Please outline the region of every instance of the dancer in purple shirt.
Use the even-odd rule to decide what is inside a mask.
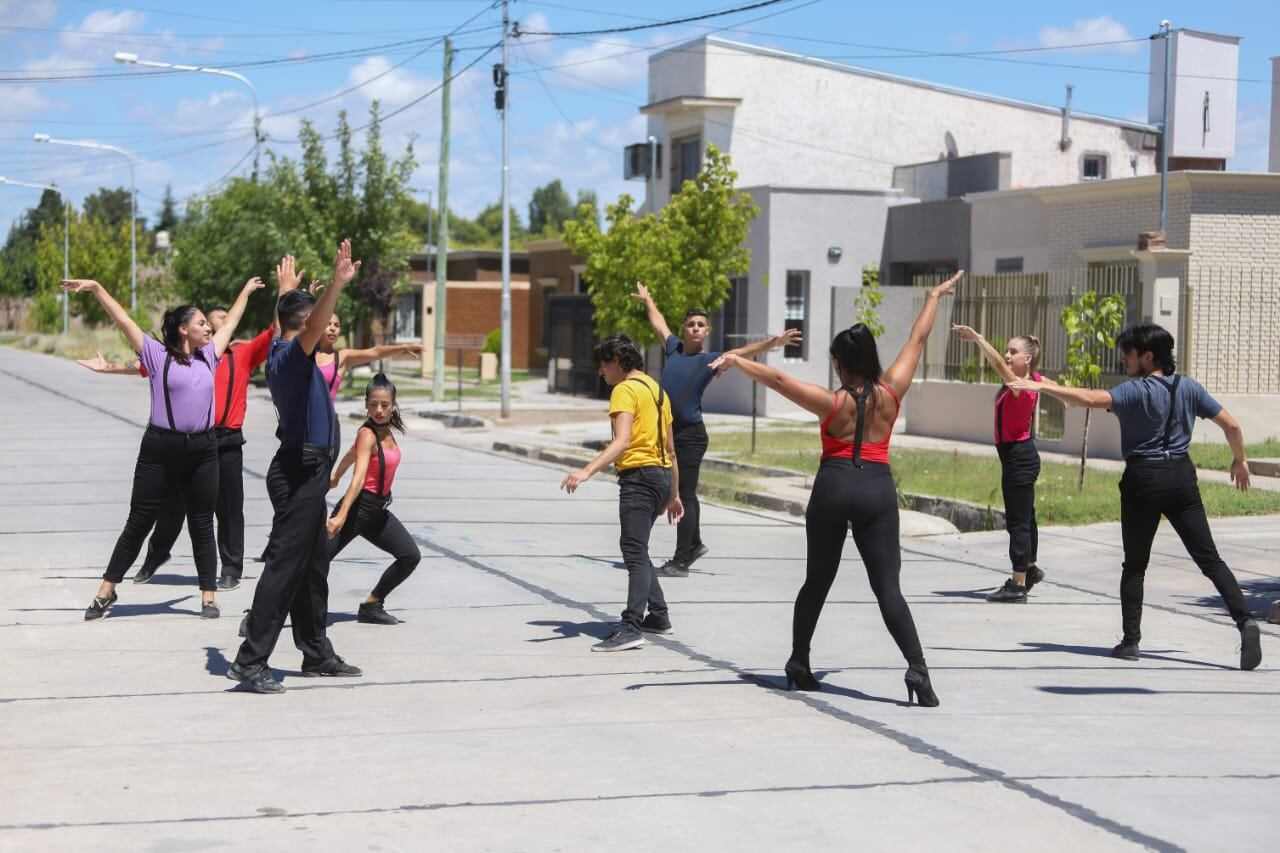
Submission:
[[[213,333],[203,312],[192,306],[179,306],[164,312],[162,342],[148,336],[100,283],[89,280],[67,280],[62,283],[67,292],[91,292],[125,336],[147,371],[151,390],[150,415],[135,469],[129,516],[111,556],[97,595],[85,612],[85,621],[101,619],[118,599],[115,589],[139,554],[145,538],[154,523],[170,486],[181,491],[187,508],[187,524],[194,553],[202,599],[201,618],[212,619],[221,615],[215,600],[218,556],[215,543],[213,519],[218,477],[217,444],[212,428],[214,423],[214,372],[243,314],[250,294],[265,285],[258,277],[248,280],[217,333]]]

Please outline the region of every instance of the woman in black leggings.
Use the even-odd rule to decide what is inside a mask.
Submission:
[[[896,361],[882,374],[874,335],[860,323],[834,337],[829,351],[842,386],[834,393],[825,387],[797,380],[772,367],[726,354],[710,366],[718,370],[734,367],[824,420],[820,423],[823,454],[806,512],[807,561],[806,578],[795,603],[792,654],[785,667],[788,689],[821,690],[810,668],[810,642],[825,600],[837,573],[847,533],[850,527],[885,623],[909,666],[904,678],[909,700],[931,708],[938,705],[912,616],[898,584],[901,564],[897,494],[888,463],[888,446],[902,397],[908,392],[925,342],[933,326],[940,298],[952,293],[963,271],[932,290]]]
[[[151,396],[150,418],[141,445],[135,471],[128,518],[112,553],[99,590],[84,614],[85,621],[101,619],[119,598],[115,590],[138,555],[168,494],[176,490],[183,496],[202,598],[201,618],[212,619],[221,615],[215,600],[218,558],[214,535],[214,512],[218,488],[217,442],[214,433],[214,374],[218,362],[227,348],[246,307],[249,294],[265,285],[256,277],[246,283],[216,334],[199,308],[184,305],[166,310],[162,324],[163,343],[143,333],[135,321],[96,280],[65,280],[62,287],[69,292],[91,292],[125,336],[148,373]]]
[[[401,459],[401,450],[392,435],[392,428],[404,433],[404,425],[396,403],[396,387],[384,374],[378,373],[366,387],[365,399],[368,418],[357,434],[355,444],[332,474],[330,488],[336,487],[345,469],[353,462],[355,467],[350,485],[326,525],[330,539],[329,560],[334,559],[357,534],[394,557],[394,562],[388,567],[375,587],[358,609],[357,620],[362,623],[390,625],[402,621],[385,611],[385,598],[415,570],[420,560],[420,550],[403,525],[388,509],[392,501],[391,491],[394,477]]]

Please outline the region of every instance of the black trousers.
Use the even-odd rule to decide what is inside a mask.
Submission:
[[[910,610],[901,592],[899,582],[901,563],[897,493],[888,464],[865,462],[857,469],[849,459],[829,458],[822,461],[813,486],[806,514],[807,558],[806,579],[795,601],[792,657],[808,664],[811,640],[825,600],[835,579],[850,526],[885,624],[905,659],[911,664],[924,665],[925,661]]]
[[[619,500],[620,546],[628,574],[628,592],[626,609],[622,612],[621,623],[637,630],[645,615],[646,608],[653,613],[666,616],[668,607],[649,555],[649,541],[653,524],[669,502],[671,486],[671,469],[657,466],[647,466],[623,471],[619,474],[620,496]]]
[[[328,557],[331,562],[357,535],[394,557],[394,561],[384,572],[371,594],[381,602],[416,569],[421,557],[420,549],[403,525],[387,508],[390,498],[380,498],[371,492],[361,491],[348,513],[346,522],[338,535],[328,541]]]
[[[304,663],[315,663],[335,656],[326,634],[329,567],[325,501],[333,458],[326,454],[306,452],[299,448],[281,447],[271,462],[266,483],[275,511],[267,548],[268,558],[256,587],[245,638],[235,660],[242,666],[265,665],[278,639],[287,613],[291,619],[294,644],[304,655]]]
[[[145,538],[166,505],[174,503],[169,496],[180,495],[186,516],[201,591],[216,591],[217,554],[214,539],[214,506],[218,485],[217,447],[213,433],[180,433],[149,426],[143,436],[135,469],[129,514],[102,579],[119,583],[142,549]]]
[[[217,550],[221,559],[222,574],[240,579],[243,575],[244,543],[243,438],[237,443],[225,441],[220,435],[217,452],[218,478],[215,508]],[[167,561],[180,533],[185,516],[185,503],[179,491],[167,496],[149,541],[143,564],[144,568],[154,568]],[[236,437],[241,431],[235,430]]]
[[[697,495],[700,467],[708,447],[708,439],[704,423],[700,422],[677,426],[673,435],[676,457],[679,468],[679,495],[684,508],[684,515],[677,525],[677,543],[674,558],[676,562],[687,563],[693,552],[703,544],[700,535],[700,505]]]
[[[1002,465],[1002,492],[1005,506],[1006,528],[1010,539],[1009,554],[1013,571],[1023,572],[1037,563],[1038,539],[1035,500],[1035,487],[1041,468],[1041,461],[1034,439],[1020,442],[997,444],[996,448]]]
[[[1195,467],[1188,455],[1167,459],[1129,459],[1120,482],[1122,535],[1124,558],[1120,587],[1124,641],[1136,643],[1141,639],[1141,621],[1145,574],[1154,538],[1161,516],[1167,518],[1194,562],[1216,587],[1237,627],[1252,618],[1235,577],[1216,549],[1199,491]]]

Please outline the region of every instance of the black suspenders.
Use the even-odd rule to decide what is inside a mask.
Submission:
[[[377,452],[378,464],[378,489],[377,493],[380,498],[385,497],[385,478],[386,468],[385,457],[381,439],[379,435],[377,427],[371,419],[365,422],[364,426],[369,428],[373,434],[375,441],[375,447]]]
[[[1162,450],[1165,459],[1169,459],[1171,455],[1169,449],[1171,441],[1171,428],[1174,422],[1175,412],[1176,393],[1181,376],[1180,374],[1174,374],[1172,385],[1166,386],[1170,394],[1169,411],[1166,420],[1162,440]]]
[[[655,401],[656,407],[657,439],[661,462],[665,465],[665,441],[662,417],[662,405],[664,398],[664,391],[659,383],[658,388],[658,393],[655,398],[652,391],[646,383],[637,377],[632,377],[626,381],[633,381],[637,382],[646,388]]]
[[[874,386],[869,383],[863,386],[861,390],[851,393],[855,401],[857,413],[857,423],[855,427],[854,444],[852,461],[854,466],[860,468],[862,467],[861,451],[864,437],[864,428],[866,416],[866,403],[868,396],[874,393]],[[850,394],[850,390],[846,385],[845,391]]]
[[[173,354],[167,354],[162,374],[162,385],[168,428],[172,431],[177,432],[173,411],[171,394],[168,382],[169,371],[174,359]],[[202,432],[209,428],[211,412],[206,415],[204,427],[198,432]]]
[[[224,404],[223,412],[218,422],[218,426],[225,426],[229,417],[235,385],[235,362],[229,349],[225,356],[228,362],[228,369],[229,371],[226,398]]]

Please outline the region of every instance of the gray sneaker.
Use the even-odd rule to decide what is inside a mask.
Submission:
[[[1260,627],[1255,620],[1249,619],[1241,627],[1241,651],[1240,668],[1247,671],[1255,669],[1261,662],[1262,656],[1260,644]]]
[[[641,632],[653,633],[665,635],[673,633],[673,629],[670,621],[668,617],[650,612],[640,624],[639,628]]]
[[[628,625],[618,625],[605,639],[591,647],[593,652],[617,652],[637,648],[643,645],[645,641],[638,631]]]

